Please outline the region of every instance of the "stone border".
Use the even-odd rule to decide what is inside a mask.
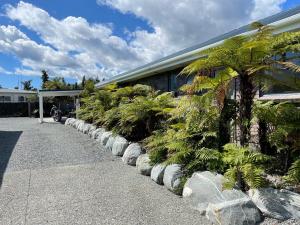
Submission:
[[[295,193],[284,190],[278,190],[270,188],[257,190],[255,189],[249,191],[248,195],[238,190],[223,190],[222,185],[224,177],[219,174],[215,174],[209,171],[199,172],[195,172],[186,182],[182,190],[181,179],[183,176],[181,165],[177,164],[167,165],[159,164],[151,166],[149,156],[139,144],[130,142],[123,137],[118,135],[113,135],[112,131],[106,131],[105,128],[99,128],[82,120],[72,118],[68,118],[65,122],[65,126],[70,126],[94,139],[107,149],[111,151],[114,156],[122,157],[122,161],[127,165],[136,166],[138,173],[146,176],[150,176],[153,181],[160,185],[165,185],[167,189],[176,194],[181,195],[190,202],[191,206],[209,219],[214,224],[226,225],[237,224],[244,224],[253,225],[262,221],[265,216],[277,219],[296,219],[296,225],[300,217],[300,195]],[[294,224],[289,222],[287,220],[287,224]]]

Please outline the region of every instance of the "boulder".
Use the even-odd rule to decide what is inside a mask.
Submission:
[[[112,154],[116,156],[123,156],[124,153],[129,144],[127,140],[124,138],[120,136],[116,136],[115,141],[113,144],[112,149]]]
[[[297,220],[300,219],[300,195],[296,193],[286,190],[280,190],[272,188],[263,188],[259,189],[250,189],[248,193],[250,198],[265,216],[273,218],[280,220],[284,220],[292,218]]]
[[[98,136],[98,139],[100,139],[100,143],[104,146],[105,146],[108,140],[112,135],[112,132],[105,132],[100,136],[102,137]]]
[[[253,202],[247,197],[232,200],[230,201],[225,201],[218,203],[209,203],[206,212],[206,216],[213,224],[218,225],[254,225],[261,221],[261,216],[259,210],[255,206]]]
[[[89,130],[91,129],[92,125],[88,123],[85,123],[82,129],[82,131],[84,134],[88,134]]]
[[[89,137],[93,136],[92,135],[92,132],[96,130],[98,128],[94,125],[92,125],[89,130],[88,133]]]
[[[151,171],[153,167],[154,166],[150,165],[150,159],[148,154],[143,154],[139,156],[136,161],[136,166],[139,173],[146,176],[150,176],[151,172]]]
[[[112,136],[114,135],[110,136],[105,146],[107,149],[111,151],[114,143],[115,141],[116,136]]]
[[[64,125],[66,126],[70,124],[70,122],[71,118],[67,118]]]
[[[76,127],[78,131],[82,132],[83,130],[84,125],[85,125],[84,121],[80,120],[77,125]]]
[[[68,125],[74,127],[74,125],[77,120],[74,118],[69,118],[70,120],[69,119]]]
[[[84,122],[81,120],[77,120],[74,125],[74,129],[75,128],[78,130],[79,125]]]
[[[224,180],[223,176],[219,174],[215,174],[209,171],[203,172],[195,172],[192,177],[188,179],[184,186],[183,191],[183,197],[187,198],[191,204],[193,208],[199,211],[204,214],[207,207],[209,203],[217,203],[221,202],[225,200],[222,194],[222,184]],[[237,199],[240,196],[244,197],[244,193],[237,193]]]
[[[92,132],[91,137],[94,139],[98,139],[99,135],[101,138],[101,136],[105,131],[105,129],[103,128],[100,128],[96,129],[96,130]]]
[[[151,179],[157,183],[161,185],[163,184],[163,178],[166,166],[162,164],[157,164],[152,168],[151,173]]]
[[[131,143],[126,149],[123,155],[122,160],[125,163],[129,165],[135,166],[136,165],[136,161],[139,156],[143,153],[141,146],[137,143]]]
[[[184,186],[183,191],[183,197],[190,202],[193,208],[199,211],[203,216],[206,212],[206,215],[211,222],[215,224],[225,225],[238,224],[255,224],[261,220],[260,213],[258,209],[248,196],[240,190],[232,189],[234,190],[223,190],[222,185],[225,178],[222,175],[213,173],[209,171],[205,171],[203,172],[195,172],[192,177],[188,179]]]
[[[163,181],[164,184],[168,189],[176,194],[181,195],[182,192],[181,187],[181,179],[183,176],[182,170],[181,169],[181,165],[177,164],[171,164],[166,167],[164,172]]]

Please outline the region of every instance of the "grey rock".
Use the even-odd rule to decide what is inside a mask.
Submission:
[[[255,206],[253,202],[247,197],[232,200],[230,201],[224,201],[220,203],[209,203],[206,212],[206,216],[213,224],[218,225],[254,225],[261,221],[261,216],[259,210]]]
[[[96,129],[96,130],[92,132],[91,137],[94,139],[98,139],[100,136],[101,138],[101,136],[105,131],[105,129],[103,128],[100,128]]]
[[[290,218],[300,220],[300,195],[296,193],[286,190],[280,190],[272,188],[263,188],[261,189],[250,189],[248,193],[251,199],[264,215],[273,218],[280,220],[285,220]]]
[[[82,129],[82,131],[84,134],[88,134],[89,130],[91,129],[92,125],[88,123],[85,123]]]
[[[112,135],[112,132],[108,131],[106,132],[105,132],[100,136],[102,137],[98,136],[99,140],[100,138],[100,143],[104,146],[105,146],[108,140]]]
[[[181,165],[177,164],[171,164],[166,167],[164,172],[163,181],[164,184],[168,189],[176,194],[181,195],[182,191],[180,187],[181,181],[182,176],[183,178],[183,174],[181,169]]]
[[[115,141],[112,148],[112,154],[116,156],[123,156],[124,153],[129,144],[127,140],[124,137],[118,136],[115,139]]]
[[[69,119],[68,125],[74,127],[74,125],[77,120],[74,118],[69,118],[70,120]]]
[[[77,130],[81,132],[83,131],[83,128],[85,124],[84,121],[80,120],[79,120],[76,126]]]
[[[151,162],[148,154],[144,154],[140,155],[137,159],[136,164],[137,169],[139,173],[146,176],[150,176],[151,172],[151,171],[153,167],[150,163]]]
[[[110,136],[105,146],[108,150],[112,150],[112,148],[116,138],[116,136],[112,136],[114,135]]]
[[[201,213],[205,213],[205,211],[209,203],[218,203],[226,200],[222,193],[222,184],[224,180],[223,176],[219,174],[215,174],[209,171],[202,172],[195,172],[192,177],[188,179],[184,186],[183,191],[183,197],[188,199],[193,207],[195,209],[201,212]],[[236,198],[245,197],[242,192],[236,192]]]
[[[92,125],[89,130],[88,133],[89,137],[92,137],[92,132],[96,130],[98,128],[94,125]]]
[[[71,118],[67,118],[64,125],[66,126],[70,124],[70,122]]]
[[[129,165],[135,166],[136,165],[136,161],[139,156],[143,153],[141,146],[137,143],[131,143],[126,149],[123,155],[122,160],[125,163]]]
[[[157,164],[152,168],[151,173],[151,179],[157,183],[161,185],[163,184],[163,178],[166,166],[162,164]]]

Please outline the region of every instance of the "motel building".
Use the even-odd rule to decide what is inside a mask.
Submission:
[[[152,86],[154,89],[163,91],[172,92],[176,95],[180,95],[179,88],[183,85],[192,82],[193,77],[179,76],[178,75],[185,66],[198,59],[206,56],[200,53],[209,48],[217,46],[227,39],[239,35],[247,35],[252,33],[251,24],[249,24],[219,36],[213,38],[207,41],[185,49],[155,61],[127,72],[114,76],[107,80],[101,82],[96,85],[98,88],[102,88],[111,83],[116,83],[121,86],[140,84],[144,84]],[[300,31],[300,6],[299,6],[290,10],[282,12],[258,21],[264,25],[272,26],[274,30],[274,34],[285,32]],[[261,91],[257,94],[257,98],[264,100],[283,100],[300,101],[300,95],[299,90],[295,90],[288,88],[283,89],[274,85],[265,94]],[[300,77],[299,73],[294,73],[287,70],[283,70],[277,74],[273,74],[273,76],[280,80],[280,77],[284,76],[299,82]],[[231,95],[233,98],[237,96],[236,89],[238,83],[237,79],[232,85],[232,91]],[[213,77],[219,70],[215,70],[211,75]],[[292,61],[300,66],[300,61]],[[292,52],[289,56],[293,56]]]

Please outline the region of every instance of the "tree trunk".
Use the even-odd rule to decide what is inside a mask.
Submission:
[[[254,87],[249,75],[246,73],[242,73],[244,74],[240,74],[239,78],[240,84],[240,95],[239,114],[239,118],[240,138],[240,142],[241,146],[245,146],[249,144],[250,136],[251,121],[252,109],[254,94],[255,94]]]

